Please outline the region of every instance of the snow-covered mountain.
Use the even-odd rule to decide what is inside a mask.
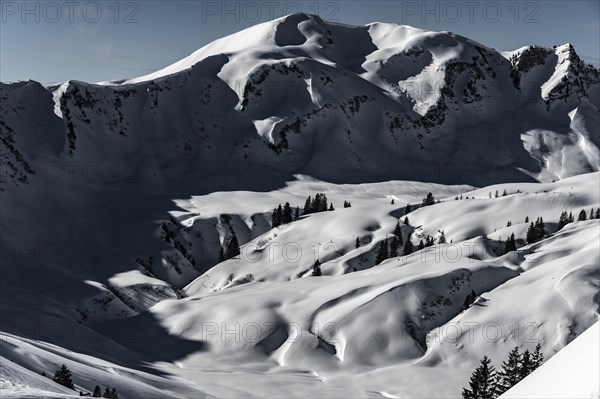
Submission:
[[[72,81],[46,88],[34,81],[0,85],[1,237],[1,396],[66,397],[72,392],[39,375],[50,375],[63,362],[73,371],[76,390],[91,391],[96,384],[116,386],[121,397],[289,396],[348,397],[457,397],[481,355],[489,355],[498,365],[512,347],[531,348],[539,342],[548,358],[596,322],[599,314],[599,219],[575,221],[558,230],[559,217],[562,211],[593,214],[599,207],[600,71],[582,62],[570,44],[549,49],[533,46],[503,53],[458,35],[379,23],[362,26],[337,25],[311,15],[295,14],[217,40],[167,68],[135,79],[94,84]],[[383,241],[392,240],[397,222],[404,240],[416,246],[415,253],[375,260]],[[287,202],[299,210],[299,219],[273,228],[273,208]],[[323,192],[336,210],[303,215],[305,200]],[[532,243],[526,241],[528,226],[542,216],[548,234]],[[243,254],[224,261],[219,254],[236,236]],[[505,254],[505,241],[513,233],[518,249]],[[420,207],[428,191],[441,202]],[[322,275],[312,276],[316,259]]]

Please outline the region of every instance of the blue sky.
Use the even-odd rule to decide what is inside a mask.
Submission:
[[[409,25],[431,30],[452,31],[501,50],[510,50],[529,44],[551,45],[569,42],[574,45],[580,56],[597,67],[600,63],[600,1],[478,1],[462,0],[446,2],[436,1],[222,1],[32,1],[28,2],[0,0],[0,80],[4,82],[33,79],[45,84],[74,79],[93,82],[139,76],[154,71],[181,59],[210,41],[253,25],[299,11],[319,15],[325,19],[352,24],[364,24],[376,21]]]

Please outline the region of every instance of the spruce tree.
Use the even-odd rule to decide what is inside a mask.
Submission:
[[[398,257],[398,250],[399,242],[397,238],[396,237],[392,237],[389,246],[389,251],[388,258]]]
[[[405,208],[405,215],[406,215],[411,212],[411,205],[409,204],[407,204]]]
[[[538,343],[536,346],[532,355],[532,364],[534,369],[540,367],[543,363],[544,359],[544,355],[541,351],[541,345]]]
[[[271,225],[273,229],[274,228],[277,227],[281,225],[281,217],[277,207],[273,209]]]
[[[74,390],[74,386],[73,382],[71,378],[72,374],[65,364],[62,364],[60,368],[56,370],[55,375],[54,373],[53,381],[57,383],[66,387]]]
[[[435,200],[433,195],[430,191],[423,200],[422,202],[422,206],[427,206],[435,204]]]
[[[506,227],[508,227],[512,226],[512,222],[510,221],[508,221]]]
[[[299,220],[300,214],[300,209],[298,205],[295,209],[294,220]]]
[[[406,225],[409,225],[409,220],[407,216],[406,216],[403,223]]]
[[[101,389],[99,385],[96,385],[93,391],[92,397],[100,397],[102,396],[101,391]]]
[[[334,211],[335,210],[333,204],[334,203],[331,203],[329,209],[329,211]]]
[[[303,213],[305,215],[310,214],[312,209],[312,201],[311,196],[308,196],[304,206]]]
[[[590,220],[594,219],[594,209],[592,208],[590,209],[589,218]]]
[[[403,250],[403,255],[408,255],[412,253],[413,253],[414,249],[413,245],[411,241],[411,233],[409,233],[406,239]]]
[[[419,250],[421,250],[425,248],[425,246],[423,241],[422,238],[419,242],[418,247]]]
[[[525,223],[529,223],[529,218],[530,217],[526,216],[525,221]]]
[[[511,236],[509,236],[505,242],[505,248],[504,246],[505,253],[506,253],[517,250],[516,245],[514,233],[512,233]]]
[[[580,221],[584,221],[588,218],[587,217],[585,210],[582,209],[580,212],[577,220]]]
[[[289,203],[290,202],[286,202],[283,208],[281,220],[282,224],[286,224],[291,223],[293,219],[292,215],[293,211]]]
[[[403,240],[402,235],[401,228],[399,220],[398,220],[393,232],[393,234],[397,237],[399,241],[399,245],[401,245],[403,244]]]
[[[359,237],[356,237],[355,246],[355,248],[359,248],[360,246],[360,242]]]
[[[495,386],[495,377],[496,373],[494,368],[491,364],[491,360],[486,356],[484,356],[480,363],[471,376],[469,384],[470,389],[464,388],[462,394],[462,399],[493,399],[496,397]]]
[[[535,368],[533,364],[531,352],[530,354],[529,350],[525,350],[521,358],[521,364],[520,371],[519,380],[521,380],[531,373]]]
[[[376,265],[381,263],[389,257],[389,251],[388,246],[387,239],[385,239],[380,243],[376,257],[375,263]]]
[[[444,231],[442,229],[441,234],[439,238],[438,241],[439,244],[445,244],[447,242]]]
[[[499,197],[498,190],[496,190],[495,193],[495,198],[498,198]]]
[[[597,208],[595,214],[595,219],[600,219],[600,208]]]
[[[574,218],[572,212],[570,212],[569,215],[569,221],[570,223],[574,222]]]
[[[328,209],[328,203],[326,195],[323,192],[321,195],[321,198],[319,210],[322,211],[327,211]]]
[[[535,226],[536,232],[536,241],[538,241],[542,239],[547,235],[547,231],[546,231],[544,222],[542,217],[539,217],[537,221]]]
[[[509,353],[507,361],[503,362],[502,369],[498,374],[498,380],[496,386],[496,391],[499,396],[508,390],[520,381],[521,371],[521,356],[517,346]]]
[[[529,244],[533,243],[537,241],[536,229],[533,222],[531,222],[531,223],[526,234],[526,242]]]
[[[313,265],[313,269],[312,274],[314,276],[321,276],[322,274],[322,272],[320,266],[321,265],[319,261],[317,259]]]
[[[559,231],[565,226],[569,223],[569,219],[567,214],[566,211],[563,211],[560,216],[559,219],[557,226],[557,231]]]
[[[506,188],[505,190],[504,188],[502,196],[506,196],[507,194]]]
[[[236,256],[240,255],[239,244],[238,240],[234,232],[232,232],[232,236],[229,242],[225,251],[225,255],[227,259],[230,259],[235,257]]]

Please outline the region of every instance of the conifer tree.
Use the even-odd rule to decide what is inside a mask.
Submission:
[[[536,241],[538,241],[542,239],[547,235],[547,231],[546,231],[544,222],[542,217],[539,217],[537,221],[536,222]]]
[[[281,223],[283,224],[287,224],[292,222],[292,217],[293,211],[289,203],[290,202],[286,202],[283,208],[281,216]]]
[[[574,222],[574,218],[572,214],[572,212],[570,212],[569,215],[569,221],[570,223]]]
[[[519,380],[521,380],[531,373],[535,368],[533,364],[531,353],[530,354],[529,350],[525,350],[521,358],[521,362]]]
[[[496,386],[496,391],[499,396],[515,385],[520,381],[521,372],[521,356],[517,346],[509,353],[507,361],[503,362],[502,369],[498,374],[498,380]]]
[[[321,198],[319,210],[322,211],[327,211],[328,209],[328,203],[326,195],[322,193],[321,196]]]
[[[529,218],[530,217],[526,216],[525,221],[525,223],[529,223]]]
[[[505,248],[504,246],[505,253],[506,253],[517,250],[516,245],[514,233],[512,233],[511,236],[509,236],[505,242]]]
[[[101,389],[99,385],[96,385],[93,391],[92,397],[100,397],[102,396],[101,391]]]
[[[389,247],[389,251],[388,258],[398,257],[398,250],[399,242],[397,238],[396,237],[392,237],[390,241]]]
[[[394,199],[392,197],[391,204],[392,205],[396,204],[395,203]]]
[[[225,261],[225,255],[223,247],[221,247],[219,252],[218,259],[219,263]]]
[[[512,222],[510,221],[508,221],[506,227],[508,227],[512,226]]]
[[[403,223],[406,225],[409,225],[409,220],[407,216],[406,216]]]
[[[320,266],[321,265],[319,261],[317,259],[313,265],[313,269],[312,274],[314,276],[321,276],[322,274],[322,272]]]
[[[282,223],[283,211],[280,203],[278,207],[277,207],[273,210],[272,219],[272,227],[274,228],[280,226]]]
[[[380,244],[377,252],[376,257],[375,263],[376,265],[381,263],[389,257],[389,250],[387,240],[388,239],[384,239]]]
[[[491,364],[491,360],[486,356],[484,356],[480,363],[471,376],[469,384],[469,389],[464,388],[462,394],[462,399],[493,399],[496,397],[495,386],[495,377],[496,373],[494,368]]]
[[[334,211],[334,208],[333,203],[331,203],[329,209],[329,211]]]
[[[422,203],[423,206],[427,206],[435,204],[435,200],[433,195],[430,191],[423,200]]]
[[[495,193],[495,198],[498,198],[499,197],[498,190],[496,190]]]
[[[504,188],[502,196],[506,196],[507,194],[506,188],[505,190]]]
[[[60,368],[56,370],[55,375],[54,373],[53,381],[57,383],[66,387],[74,390],[74,386],[73,382],[71,378],[72,374],[65,364],[62,364]]]
[[[405,208],[405,215],[406,215],[411,212],[411,205],[409,204],[407,204]]]
[[[422,239],[419,241],[418,248],[420,250],[421,250],[425,248],[425,245]]]
[[[544,356],[542,352],[541,351],[541,345],[538,343],[536,346],[532,355],[532,364],[534,368],[534,369],[539,367],[543,364],[544,360]]]
[[[594,219],[594,211],[593,206],[590,210],[589,217],[590,220]]]
[[[398,220],[393,232],[393,234],[397,237],[399,241],[399,245],[401,245],[403,244],[403,240],[400,223],[399,220]]]
[[[531,223],[526,234],[526,242],[529,244],[536,242],[536,230],[533,222],[531,222]]]
[[[359,248],[360,246],[360,242],[359,237],[356,237],[355,246],[355,248]]]
[[[600,219],[600,208],[597,208],[595,214],[595,219]]]
[[[412,253],[413,253],[414,249],[413,245],[411,241],[411,233],[409,233],[406,239],[403,250],[403,255],[408,255]]]
[[[312,209],[312,200],[310,195],[309,195],[306,201],[304,206],[303,213],[305,215],[310,214]]]
[[[588,218],[587,217],[585,210],[582,209],[580,212],[577,220],[580,221],[584,221]]]
[[[569,223],[569,218],[566,212],[567,211],[563,211],[560,216],[559,219],[557,226],[557,231],[559,231],[565,226]]]
[[[298,205],[295,209],[294,220],[299,220],[300,214],[300,209]]]
[[[439,238],[438,241],[439,244],[445,244],[447,242],[444,231],[442,229],[441,234]]]

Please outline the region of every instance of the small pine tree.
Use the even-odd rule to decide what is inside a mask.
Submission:
[[[405,208],[405,215],[406,215],[411,212],[412,208],[411,210],[411,205],[409,204],[407,204]]]
[[[532,221],[531,223],[526,234],[526,242],[529,244],[533,243],[537,241],[537,236],[536,227]]]
[[[447,242],[444,231],[441,231],[441,234],[438,240],[438,243],[441,244],[445,244]]]
[[[559,231],[565,226],[569,223],[569,218],[566,212],[567,211],[563,211],[560,216],[559,219],[557,226],[557,231]]]
[[[316,260],[314,264],[313,263],[313,268],[312,275],[315,276],[321,276],[322,274],[322,273],[319,260]]]
[[[396,237],[392,237],[390,241],[389,248],[389,252],[388,257],[390,258],[397,257],[398,255],[398,250],[399,242],[397,238]]]
[[[480,363],[471,376],[469,384],[470,389],[464,388],[462,394],[462,399],[493,399],[496,397],[495,386],[495,379],[496,373],[494,368],[491,364],[491,360],[486,356],[484,356]]]
[[[521,371],[521,356],[517,346],[509,353],[507,361],[503,362],[502,369],[498,374],[498,380],[496,386],[496,391],[498,395],[500,395],[507,391],[517,383],[520,381]]]
[[[506,253],[517,250],[516,245],[514,233],[512,233],[511,236],[509,236],[505,242],[505,246],[504,249],[505,253]]]
[[[502,196],[506,196],[507,194],[506,188],[505,190],[504,188]]]
[[[331,203],[329,209],[329,211],[334,211],[334,208],[333,203]]]
[[[101,389],[99,385],[96,385],[93,391],[92,397],[101,397]]]
[[[435,204],[435,199],[432,193],[430,191],[423,200],[422,202],[422,206],[427,206]]]
[[[399,220],[398,220],[393,232],[393,234],[397,237],[399,241],[399,245],[401,245],[403,244],[403,240],[400,223]]]
[[[495,198],[498,198],[499,197],[498,190],[496,190],[495,193]]]
[[[488,197],[491,198],[492,198],[492,194],[490,190],[488,193]]]
[[[360,242],[359,237],[356,237],[355,246],[355,248],[359,248],[360,246]]]
[[[281,222],[282,224],[286,224],[291,223],[293,219],[292,214],[293,216],[293,211],[289,203],[290,202],[286,202],[283,208],[281,216]]]
[[[272,219],[271,223],[272,229],[281,225],[281,218],[282,214],[281,205],[279,205],[279,207],[274,208],[272,215]]]
[[[419,241],[418,248],[420,250],[421,250],[425,248],[425,245],[422,239]]]
[[[600,219],[600,208],[597,208],[595,214],[595,219]]]
[[[584,221],[588,218],[587,217],[585,210],[581,210],[580,212],[577,220],[580,221]]]
[[[506,227],[508,227],[512,226],[512,222],[510,221],[508,221]]]
[[[543,364],[544,360],[544,356],[542,352],[541,351],[541,345],[538,343],[536,346],[532,355],[532,365],[534,369],[539,367]]]
[[[311,196],[308,196],[304,206],[303,213],[305,215],[310,214],[312,209],[312,201]]]
[[[56,370],[55,375],[54,373],[53,381],[57,383],[66,387],[74,390],[74,386],[73,382],[71,378],[72,374],[65,364],[62,364],[60,368]]]
[[[236,256],[240,255],[239,244],[238,240],[234,232],[232,232],[232,236],[229,242],[225,251],[225,255],[227,259],[230,259],[235,257]]]
[[[344,208],[348,208],[351,207],[351,203],[348,201],[344,201]]]
[[[529,223],[529,218],[530,217],[526,216],[525,221],[525,223]]]
[[[300,214],[300,209],[298,205],[295,209],[294,218],[295,221],[299,220]]]
[[[406,239],[403,250],[403,254],[406,255],[413,253],[414,249],[413,245],[411,241],[411,233],[409,233]]]
[[[389,257],[389,249],[387,239],[385,239],[380,243],[376,257],[375,263],[376,265],[381,263]]]
[[[409,225],[409,221],[408,217],[405,217],[404,221],[403,222],[405,225]]]
[[[545,228],[545,224],[542,217],[539,217],[537,221],[535,226],[536,232],[536,241],[538,241],[546,237],[547,233],[546,229]]]
[[[530,352],[528,351],[530,350],[525,350],[521,358],[520,372],[519,376],[519,380],[521,380],[531,373],[535,368],[532,361],[532,357]]]
[[[594,209],[592,208],[590,209],[589,218],[590,220],[594,219]]]
[[[572,212],[570,212],[569,215],[569,221],[570,223],[574,222],[574,218]]]

